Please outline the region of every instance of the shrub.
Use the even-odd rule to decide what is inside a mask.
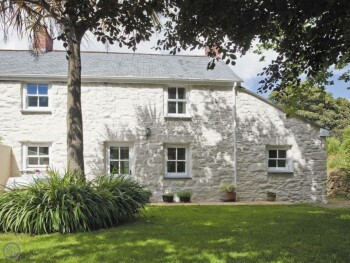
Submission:
[[[177,192],[177,196],[180,197],[191,197],[192,196],[192,192],[188,190],[185,190]]]
[[[116,226],[123,223],[134,220],[142,211],[149,198],[149,192],[134,181],[125,177],[119,176],[102,176],[92,181],[87,181],[73,173],[67,171],[62,178],[57,172],[51,172],[48,177],[48,181],[40,181],[36,180],[34,184],[29,186],[24,186],[20,189],[0,194],[0,231],[22,233],[38,234],[58,232],[61,233],[68,233],[82,231],[88,231]]]
[[[226,184],[222,186],[221,189],[222,192],[233,192],[237,189],[236,188],[233,184]]]

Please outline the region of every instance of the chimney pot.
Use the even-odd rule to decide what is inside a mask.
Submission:
[[[46,53],[52,51],[53,49],[53,40],[47,31],[46,27],[41,27],[35,31],[34,34],[33,49],[37,51],[42,53]]]

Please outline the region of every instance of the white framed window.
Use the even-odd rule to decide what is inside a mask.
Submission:
[[[170,117],[188,117],[190,116],[189,109],[190,111],[189,98],[189,88],[183,87],[176,87],[172,86],[170,87],[166,87],[165,90],[164,99],[165,97],[164,106],[165,116]]]
[[[131,145],[126,144],[122,144],[112,143],[107,146],[107,173],[112,174],[116,174],[131,175],[132,173],[132,150]]]
[[[284,146],[276,146],[274,147],[272,146],[267,148],[267,166],[268,172],[292,172],[293,170],[292,165],[292,161],[290,147]]]
[[[43,111],[49,110],[50,108],[51,101],[50,100],[50,87],[48,84],[40,83],[26,83],[23,88],[23,108],[24,110]]]
[[[189,177],[189,148],[188,146],[180,145],[168,145],[166,146],[165,147],[165,177]]]
[[[51,165],[51,145],[47,144],[37,143],[29,143],[24,145],[23,146],[23,164],[24,170],[33,170],[39,168],[45,168]]]

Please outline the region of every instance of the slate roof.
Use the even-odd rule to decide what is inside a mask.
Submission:
[[[215,81],[221,80],[242,82],[242,80],[223,62],[218,62],[214,70],[207,70],[207,65],[210,60],[206,57],[202,56],[183,56],[121,53],[91,52],[82,52],[82,78],[86,77],[103,78],[124,78],[155,79],[188,80]],[[40,55],[36,58],[30,51],[20,50],[0,50],[0,77],[7,76],[30,75],[39,75],[49,77],[67,77],[67,67],[66,52],[62,51],[54,51]]]

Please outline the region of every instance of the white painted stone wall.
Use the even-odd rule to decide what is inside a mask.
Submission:
[[[309,202],[326,202],[326,162],[325,141],[319,137],[319,128],[304,121],[298,118],[286,118],[282,111],[241,89],[239,90],[237,98],[237,151],[238,155],[237,170],[237,182],[239,197],[240,200],[266,200],[266,191],[272,191],[277,193],[277,200],[284,201]],[[272,174],[267,172],[266,149],[266,145],[290,145],[292,155],[294,172],[285,174]]]
[[[133,161],[132,176],[154,192],[153,200],[160,201],[162,193],[169,192],[175,192],[185,189],[190,189],[194,191],[193,201],[218,201],[220,197],[219,186],[224,183],[233,182],[233,143],[232,120],[233,97],[231,87],[192,86],[190,94],[192,119],[170,119],[164,118],[164,85],[120,84],[84,84],[82,88],[82,102],[84,129],[84,151],[86,166],[86,172],[89,178],[106,173],[106,146],[110,142],[130,142],[133,152]],[[23,161],[22,144],[27,141],[34,142],[52,142],[51,164],[55,169],[64,170],[66,163],[66,85],[62,83],[53,83],[51,87],[52,97],[52,114],[27,114],[21,113],[22,103],[21,83],[9,82],[0,85],[1,102],[0,107],[1,124],[0,133],[4,138],[4,143],[12,146],[21,169],[23,169]],[[190,171],[191,179],[164,179],[164,145],[171,143],[189,145],[191,158],[190,165]],[[151,136],[147,139],[144,134],[146,126],[152,130]]]
[[[233,148],[233,96],[232,87],[198,86],[191,86],[190,97],[192,119],[169,119],[164,117],[164,85],[130,84],[82,84],[82,100],[84,131],[84,150],[87,176],[91,178],[106,173],[106,145],[111,142],[128,142],[132,146],[133,154],[132,176],[153,191],[153,201],[160,201],[162,193],[189,189],[194,192],[193,201],[219,201],[221,184],[233,182],[234,173]],[[267,190],[276,191],[278,200],[310,202],[320,202],[325,200],[325,159],[324,142],[319,138],[319,129],[299,119],[286,119],[281,111],[261,100],[240,90],[237,97],[237,116],[238,174],[237,183],[239,200],[265,200]],[[66,83],[52,83],[51,90],[52,114],[42,114],[22,113],[22,84],[18,82],[0,82],[0,134],[4,139],[4,143],[13,147],[19,166],[23,171],[23,160],[22,145],[26,142],[50,142],[52,146],[51,164],[53,168],[63,171],[66,167]],[[164,144],[186,144],[190,149],[190,171],[191,179],[164,179]],[[294,158],[294,173],[286,175],[271,175],[266,172],[266,144],[277,145],[291,144]],[[153,133],[146,139],[144,130],[147,126]]]

